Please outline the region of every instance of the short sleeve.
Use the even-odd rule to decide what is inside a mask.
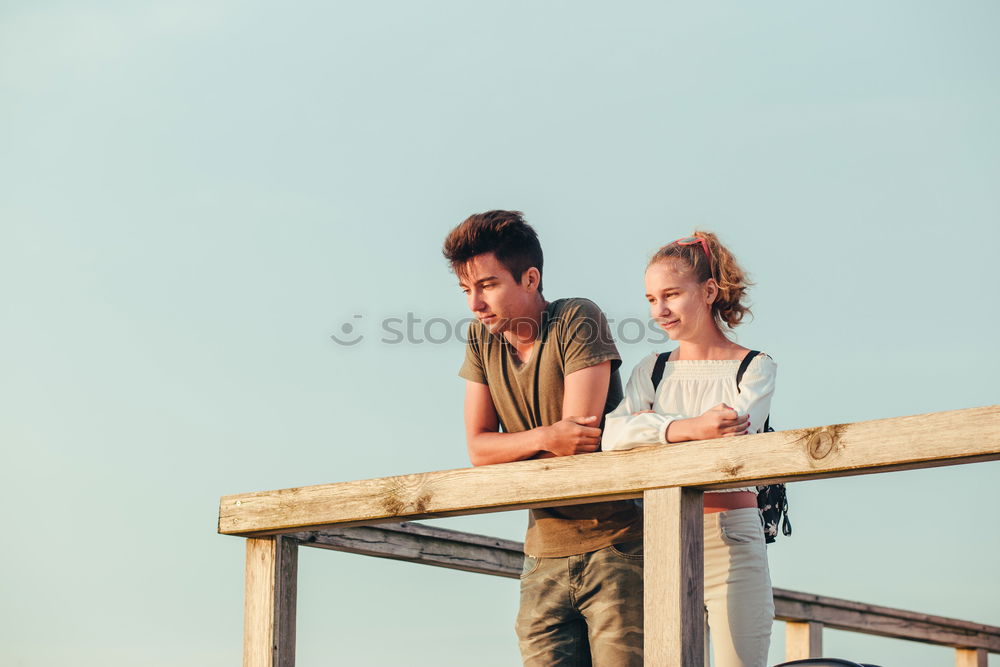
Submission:
[[[459,376],[467,380],[483,384],[488,384],[482,355],[483,351],[483,341],[480,329],[481,325],[476,322],[471,322],[468,329],[465,359],[459,371]]]
[[[597,305],[586,299],[570,299],[563,311],[557,315],[561,320],[559,330],[562,343],[564,371],[565,375],[608,361],[612,361],[612,372],[620,366],[621,358],[612,337],[607,318]]]

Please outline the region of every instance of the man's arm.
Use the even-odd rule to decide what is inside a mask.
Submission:
[[[559,456],[596,451],[599,445],[600,430],[591,426],[599,423],[598,415],[602,413],[604,397],[597,409],[586,417],[566,416],[567,397],[571,383],[575,388],[572,393],[575,397],[585,389],[582,377],[570,382],[573,377],[592,369],[588,368],[566,376],[566,384],[563,405],[563,420],[555,424],[515,433],[499,433],[499,420],[487,385],[467,380],[464,410],[468,450],[471,463],[475,466],[529,459],[538,456]],[[606,395],[610,364],[604,363],[608,368],[603,391]],[[572,405],[583,404],[578,396]]]
[[[467,380],[464,408],[468,453],[471,463],[475,466],[522,460],[530,458],[538,453],[537,437],[527,437],[532,435],[531,431],[509,434],[499,434],[499,419],[489,389],[488,385]]]
[[[611,361],[605,361],[595,365],[578,370],[565,376],[562,416],[564,420],[576,416],[596,416],[596,424],[600,423],[600,418],[604,413],[611,373]]]

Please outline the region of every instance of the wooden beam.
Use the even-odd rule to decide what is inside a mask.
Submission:
[[[294,667],[297,558],[297,546],[295,541],[281,536],[270,538],[252,538],[247,540],[246,549],[244,640],[244,667]]]
[[[523,563],[523,548],[520,542],[483,536],[412,523],[351,527],[332,527],[316,531],[289,534],[302,545],[405,561],[519,579]]]
[[[777,620],[804,622],[811,621],[821,623],[824,627],[861,633],[927,643],[972,649],[982,649],[1000,654],[1000,628],[971,622],[828,597],[777,589],[773,589]]]
[[[670,488],[647,491],[643,497],[644,525],[644,663],[652,665],[674,665],[680,667],[702,667],[705,655],[704,614],[703,493],[695,489]]]
[[[226,496],[220,500],[219,532],[244,536],[292,532],[335,524],[360,525],[410,518],[457,515],[588,502],[606,499],[639,497],[644,490],[680,486],[722,488],[768,482],[834,477],[1000,459],[1000,405],[929,414],[663,446],[651,446],[625,452],[611,452],[519,462],[463,469]]]
[[[956,649],[956,667],[987,667],[988,663],[988,655],[986,650],[982,649]]]
[[[823,624],[810,621],[806,622],[788,621],[785,625],[786,648],[785,653],[785,660],[788,661],[822,657],[822,636]]]

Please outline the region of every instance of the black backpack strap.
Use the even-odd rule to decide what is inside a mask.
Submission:
[[[653,386],[655,392],[662,378],[665,369],[665,365],[671,353],[672,352],[666,352],[658,354],[652,373],[651,378]]]
[[[769,544],[774,542],[778,531],[779,521],[781,532],[786,536],[791,536],[792,528],[788,515],[788,505],[785,484],[780,484],[757,486],[757,500],[762,522],[764,525],[765,543]],[[754,350],[750,350],[743,359],[739,367],[736,378],[738,392],[744,374],[750,364],[761,352]],[[773,431],[769,424],[769,415],[765,421],[763,432],[769,432]]]
[[[737,372],[736,378],[737,390],[740,391],[740,385],[745,372],[750,364],[757,355],[761,354],[760,351],[750,350],[743,359]]]
[[[736,381],[738,393],[740,392],[740,384],[743,376],[748,367],[755,357],[761,353],[760,351],[750,350],[742,361],[737,372]],[[766,419],[763,432],[769,432],[773,430],[769,425],[769,415]]]

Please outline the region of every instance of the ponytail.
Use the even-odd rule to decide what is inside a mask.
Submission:
[[[652,257],[648,266],[667,260],[675,259],[683,262],[695,275],[700,284],[711,278],[717,283],[719,290],[718,296],[712,305],[712,312],[716,322],[722,329],[732,329],[740,324],[746,315],[752,316],[751,310],[745,303],[747,290],[753,284],[739,265],[731,252],[721,243],[716,235],[710,232],[695,230],[690,238],[680,239],[660,248]]]

